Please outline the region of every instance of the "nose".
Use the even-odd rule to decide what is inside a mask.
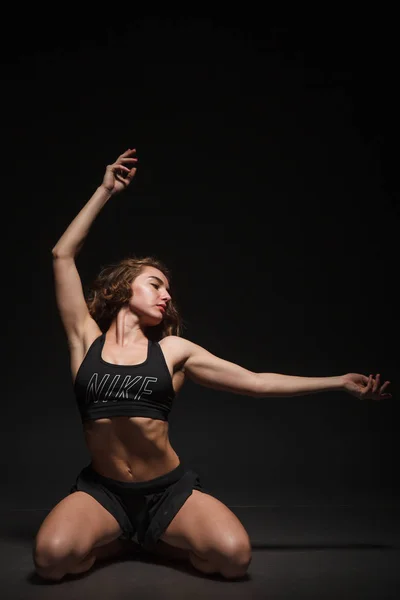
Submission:
[[[162,295],[162,301],[166,302],[167,303],[170,299],[171,301],[171,296],[166,290]]]

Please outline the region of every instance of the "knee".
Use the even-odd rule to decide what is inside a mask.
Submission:
[[[247,538],[242,540],[232,541],[226,544],[220,557],[221,561],[220,567],[220,571],[223,576],[228,579],[234,579],[242,577],[246,574],[252,559],[252,551],[250,542]]]
[[[54,539],[49,540],[35,540],[32,552],[32,557],[37,574],[43,578],[58,581],[67,573],[71,564],[83,559],[85,552],[84,550],[80,551],[71,547],[66,540]]]

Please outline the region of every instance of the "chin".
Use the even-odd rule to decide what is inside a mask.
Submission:
[[[162,323],[163,319],[162,317],[148,317],[143,321],[143,325],[147,327],[154,327],[159,325]]]

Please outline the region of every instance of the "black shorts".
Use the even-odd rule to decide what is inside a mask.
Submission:
[[[89,463],[79,474],[74,485],[70,488],[70,493],[81,491],[88,493],[113,515],[118,522],[122,530],[121,539],[127,539],[136,541],[146,550],[152,550],[160,537],[183,505],[194,489],[209,493],[202,487],[199,477],[194,471],[187,469],[181,464],[170,472],[145,482],[127,482],[111,479],[98,474]]]

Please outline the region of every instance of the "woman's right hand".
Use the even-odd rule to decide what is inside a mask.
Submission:
[[[112,195],[120,192],[128,187],[136,173],[136,164],[138,159],[133,155],[136,153],[136,149],[129,149],[119,156],[115,163],[108,165],[103,179],[102,186]]]

